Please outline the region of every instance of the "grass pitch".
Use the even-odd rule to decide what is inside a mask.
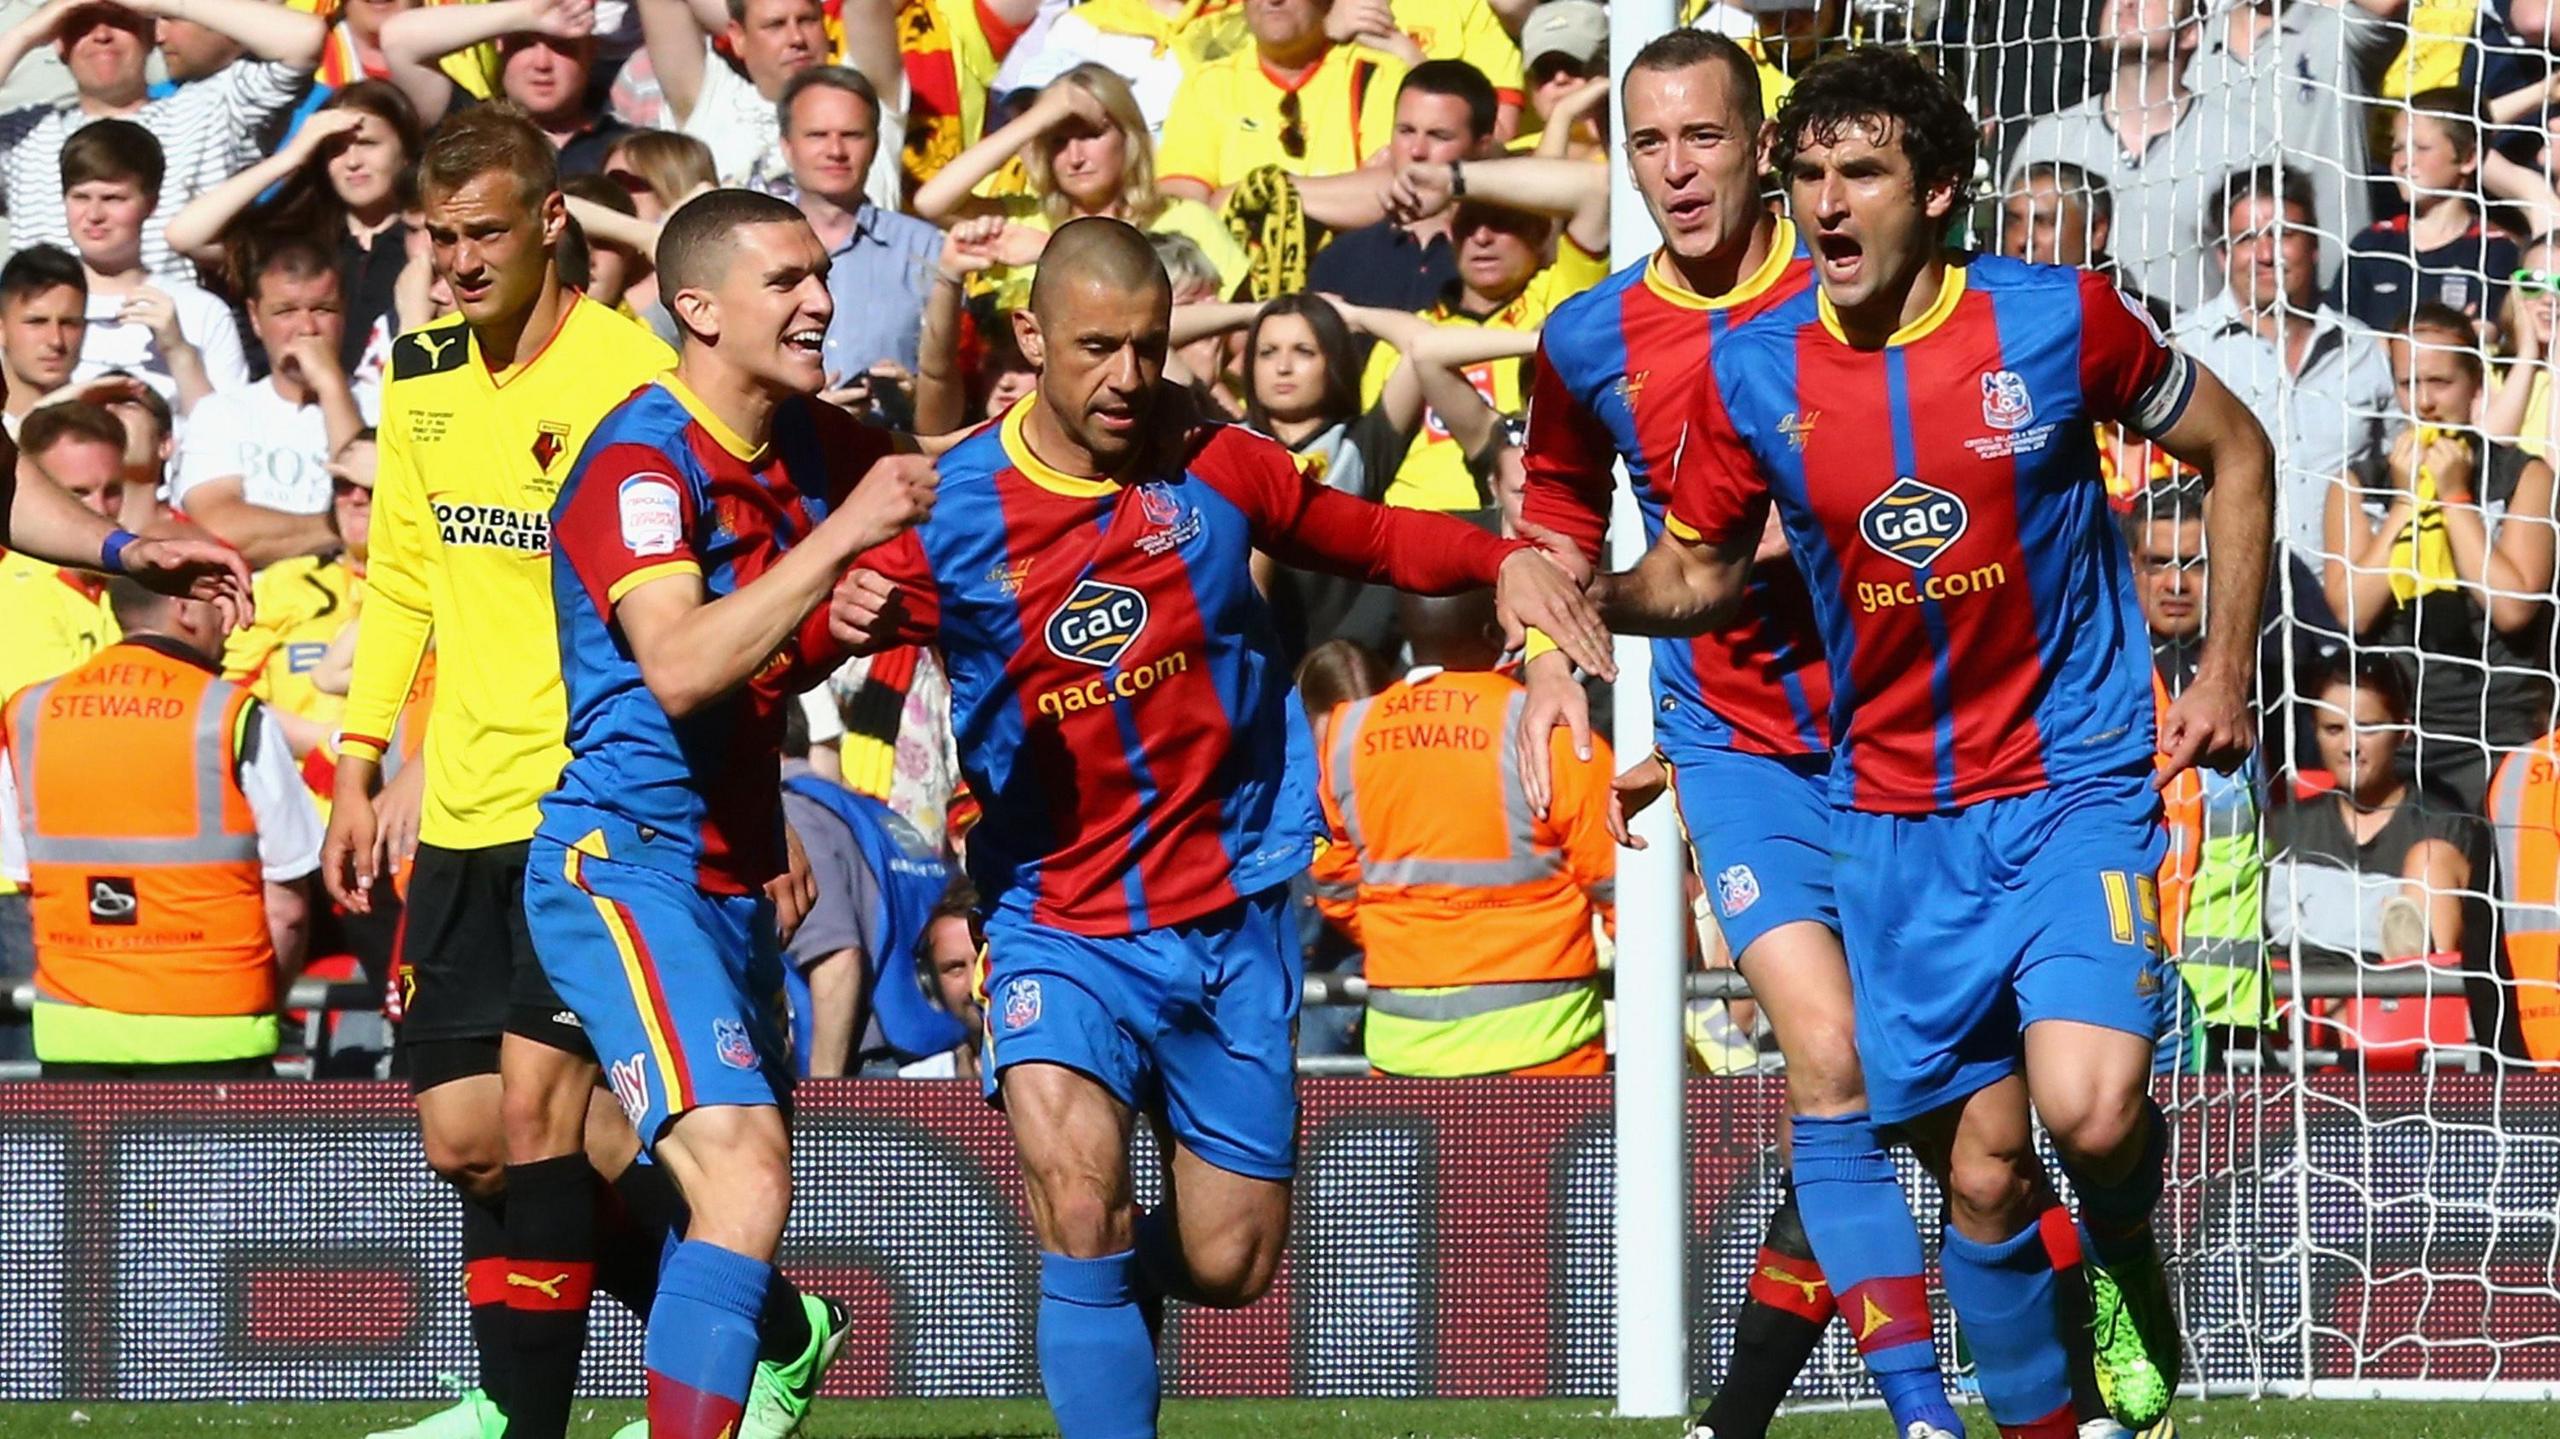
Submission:
[[[1163,1432],[1169,1439],[1676,1439],[1676,1422],[1611,1420],[1598,1405],[1577,1402],[1387,1401],[1193,1401],[1168,1404]],[[2180,1404],[2175,1416],[2183,1439],[2542,1439],[2556,1431],[2549,1406],[2534,1403],[2218,1402]],[[178,1404],[0,1404],[0,1434],[15,1439],[178,1439],[182,1436],[288,1435],[298,1439],[346,1439],[421,1417],[435,1406],[424,1404],[182,1405]],[[1056,1432],[1038,1401],[822,1402],[803,1431],[807,1439],[1047,1439]],[[1791,1414],[1773,1427],[1773,1439],[1883,1439],[1886,1425],[1880,1410]],[[574,1439],[602,1439],[639,1412],[636,1403],[598,1403],[571,1426]],[[1963,1412],[1975,1439],[1991,1434],[1989,1422],[1978,1408]]]

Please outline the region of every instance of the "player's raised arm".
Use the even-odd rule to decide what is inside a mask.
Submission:
[[[2260,615],[2270,562],[2273,522],[2272,448],[2260,421],[2208,370],[2195,366],[2192,395],[2175,423],[2150,437],[2175,458],[2197,469],[2211,486],[2205,502],[2209,593],[2218,601],[2210,608],[2198,671],[2165,713],[2158,743],[2171,762],[2160,772],[2161,783],[2198,761],[2227,772],[2245,760],[2256,744],[2252,699]]]
[[[613,613],[652,694],[670,716],[682,719],[743,685],[829,598],[839,577],[858,555],[920,520],[932,507],[934,477],[931,462],[917,455],[890,454],[876,461],[853,495],[759,577],[718,599],[708,599],[699,562],[680,545],[652,564],[640,552],[652,547],[650,526],[669,522],[649,515],[682,515],[689,526],[693,506],[680,481],[653,470],[635,470],[613,485],[585,492],[622,507],[623,547],[641,561],[608,585]],[[645,466],[655,452],[643,452],[622,462]],[[636,505],[641,543],[633,544]]]

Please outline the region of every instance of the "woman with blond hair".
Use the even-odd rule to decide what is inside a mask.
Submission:
[[[939,225],[990,215],[1049,231],[1073,219],[1094,216],[1117,218],[1152,234],[1178,234],[1197,243],[1221,276],[1223,293],[1231,294],[1247,272],[1246,256],[1214,210],[1199,202],[1163,194],[1157,186],[1150,131],[1126,80],[1099,65],[1082,64],[1053,80],[1023,114],[962,152],[915,193],[915,213]],[[1033,267],[1020,265],[990,277],[1002,305],[1018,305],[1028,289]],[[1021,187],[1010,193],[978,194],[992,176],[1009,184],[1008,164],[1019,156]]]

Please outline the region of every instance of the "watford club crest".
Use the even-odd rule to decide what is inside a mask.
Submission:
[[[566,423],[545,421],[538,424],[537,434],[531,444],[531,452],[541,470],[547,473],[566,450],[569,427]]]

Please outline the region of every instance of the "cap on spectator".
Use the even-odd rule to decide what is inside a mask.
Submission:
[[[1606,7],[1592,0],[1551,0],[1532,11],[1522,28],[1519,41],[1523,58],[1532,66],[1549,54],[1563,54],[1582,66],[1590,63],[1606,46],[1610,32]]]

